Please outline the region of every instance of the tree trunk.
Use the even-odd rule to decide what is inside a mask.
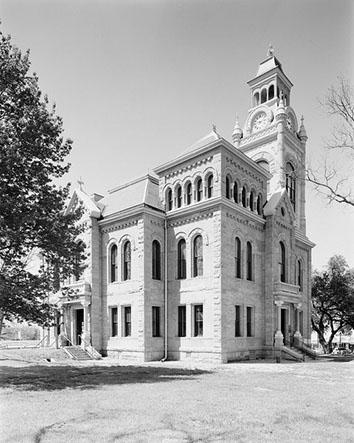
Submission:
[[[4,316],[3,312],[2,311],[1,309],[0,311],[0,336],[2,332],[2,331]]]

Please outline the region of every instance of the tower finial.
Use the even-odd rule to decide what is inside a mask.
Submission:
[[[216,126],[213,122],[212,127],[213,132],[215,132],[216,134],[217,130]]]
[[[82,192],[84,183],[83,181],[81,175],[80,178],[77,182],[79,186],[79,188]]]
[[[274,57],[274,49],[271,43],[270,42],[269,47],[267,52],[267,56],[270,57]]]
[[[235,146],[238,147],[240,143],[240,141],[243,135],[242,130],[239,124],[239,119],[237,114],[236,116],[236,120],[234,128],[232,135],[232,138]]]

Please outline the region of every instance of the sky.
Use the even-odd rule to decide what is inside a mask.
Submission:
[[[272,44],[286,74],[294,85],[292,92],[292,105],[299,118],[303,114],[308,137],[307,162],[315,169],[321,166],[326,155],[324,147],[334,124],[320,104],[331,85],[335,84],[339,75],[353,79],[353,44],[354,4],[351,0],[232,0],[139,1],[77,0],[0,0],[1,29],[4,34],[11,34],[14,44],[23,50],[31,49],[32,70],[38,74],[40,87],[57,106],[57,112],[63,119],[66,136],[75,140],[70,157],[71,169],[66,178],[75,188],[78,178],[82,178],[86,192],[106,194],[109,189],[150,172],[157,166],[177,156],[198,139],[209,133],[213,123],[224,138],[230,140],[237,114],[242,126],[250,106],[250,92],[246,82],[255,76],[258,66],[266,57],[268,46]],[[354,268],[354,208],[334,203],[330,204],[307,184],[307,236],[317,244],[313,251],[313,267],[321,270],[332,255],[341,253]],[[343,174],[353,175],[353,166],[336,152],[331,159]]]

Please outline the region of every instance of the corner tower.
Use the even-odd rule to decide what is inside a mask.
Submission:
[[[269,171],[272,176],[268,183],[268,201],[272,194],[286,187],[296,216],[296,226],[305,234],[306,229],[305,210],[305,162],[307,137],[302,118],[300,126],[295,112],[291,106],[291,89],[293,85],[285,74],[279,61],[274,55],[274,49],[270,47],[265,60],[260,63],[256,76],[247,82],[250,88],[251,103],[242,134],[238,126],[233,132],[239,136],[233,136],[235,146]]]

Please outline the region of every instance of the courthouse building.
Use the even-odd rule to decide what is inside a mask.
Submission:
[[[291,103],[292,84],[271,50],[259,66],[256,76],[249,81],[251,106],[242,129],[237,120],[230,141],[221,136],[214,127],[211,132],[170,161],[155,168],[155,172],[110,190],[106,196],[86,194],[81,186],[74,192],[68,210],[83,202],[89,227],[83,236],[88,252],[87,266],[79,280],[66,282],[72,293],[63,292],[59,300],[62,317],[62,333],[74,344],[89,343],[102,354],[141,361],[189,358],[224,362],[265,355],[276,346],[288,346],[295,341],[310,343],[311,291],[311,250],[314,245],[306,236],[305,199],[305,162],[307,137],[302,118],[299,122]]]

